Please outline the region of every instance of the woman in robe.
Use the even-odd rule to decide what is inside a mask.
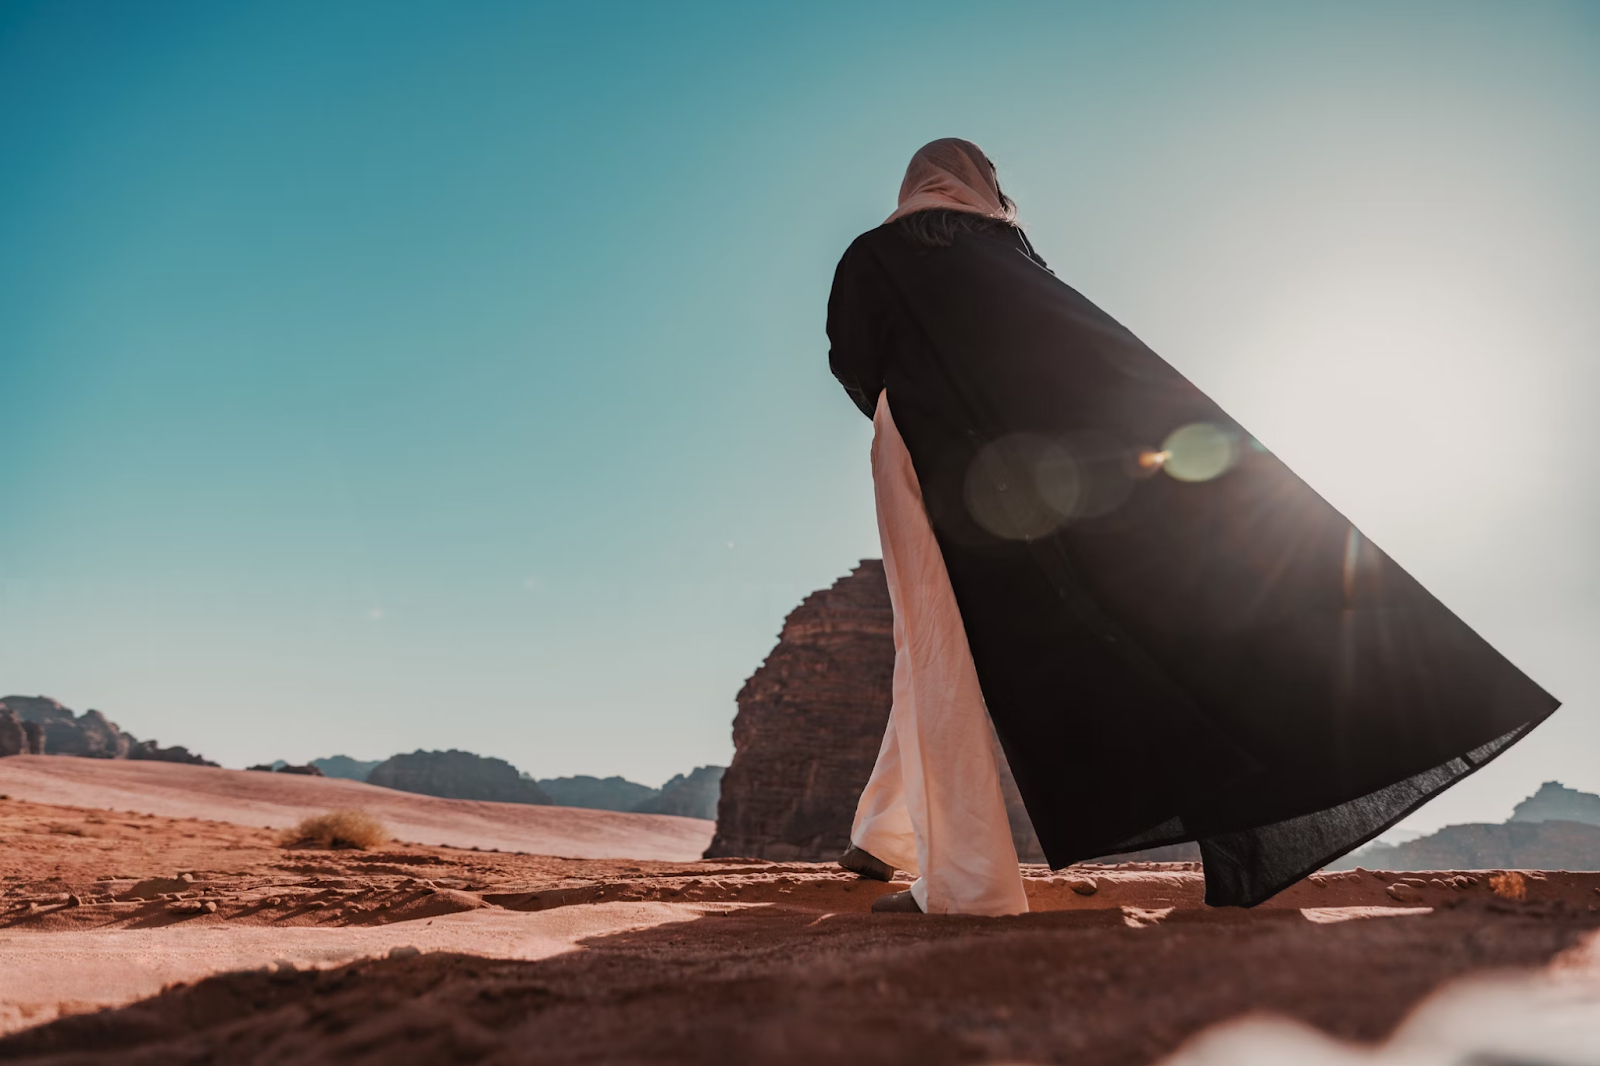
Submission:
[[[875,429],[872,459],[881,541],[895,619],[894,704],[878,762],[859,806],[844,867],[887,881],[896,868],[917,875],[909,890],[879,898],[874,909],[981,914],[1021,913],[1027,906],[1000,787],[1001,761],[1008,763],[1050,867],[1183,841],[1199,842],[1210,904],[1252,906],[1374,837],[1520,739],[1559,705],[1448,610],[1188,380],[1047,268],[1020,228],[992,164],[974,143],[952,138],[931,142],[913,156],[890,219],[853,241],[838,266],[827,312],[831,370]]]

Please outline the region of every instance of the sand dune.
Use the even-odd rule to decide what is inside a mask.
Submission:
[[[286,828],[305,816],[340,807],[361,807],[383,820],[401,841],[584,858],[624,858],[681,861],[699,858],[711,839],[715,824],[709,820],[572,808],[445,799],[411,794],[346,780],[139,761],[104,760],[49,755],[0,758],[0,793],[35,802],[224,821],[254,827]]]

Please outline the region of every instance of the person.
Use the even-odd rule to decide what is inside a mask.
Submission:
[[[992,163],[973,142],[946,137],[915,152],[888,221],[854,240],[838,264],[827,311],[831,371],[874,428],[872,462],[879,529],[895,622],[894,702],[877,763],[861,798],[843,866],[869,877],[915,874],[910,889],[880,897],[874,909],[1002,915],[1028,907],[998,781],[1008,765],[1050,867],[1167,844],[1199,842],[1209,905],[1253,906],[1375,836],[1511,746],[1559,704],[1464,624],[1216,404],[1112,318],[1054,275],[1021,230]]]

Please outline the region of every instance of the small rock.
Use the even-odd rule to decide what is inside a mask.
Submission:
[[[191,883],[195,880],[193,874],[185,872],[178,875],[178,879],[187,882]]]
[[[186,914],[199,913],[202,909],[202,904],[196,900],[179,900],[169,903],[166,909],[170,913]]]
[[[215,913],[218,909],[216,901],[205,901],[202,905],[203,911],[207,913]]]
[[[391,959],[402,959],[416,957],[422,953],[420,949],[414,946],[407,945],[392,947],[388,953],[387,957]]]
[[[69,894],[66,898],[65,903],[68,908],[81,907],[83,902],[80,896],[73,894]]]
[[[1387,894],[1398,903],[1412,903],[1421,899],[1422,894],[1417,887],[1402,882],[1397,882],[1387,887]]]
[[[266,902],[268,906],[275,907],[281,906],[282,902],[281,897],[271,897]]]
[[[1095,894],[1098,890],[1098,884],[1092,879],[1074,879],[1068,882],[1068,886],[1074,893],[1084,896],[1090,896]]]

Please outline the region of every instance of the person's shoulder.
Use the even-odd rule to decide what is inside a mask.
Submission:
[[[871,271],[881,269],[886,240],[892,240],[896,235],[893,226],[886,224],[860,234],[849,244],[840,258],[836,271],[836,276],[843,276],[864,270]]]
[[[859,234],[846,248],[844,257],[865,253],[883,247],[886,243],[901,238],[894,224],[886,223]]]

